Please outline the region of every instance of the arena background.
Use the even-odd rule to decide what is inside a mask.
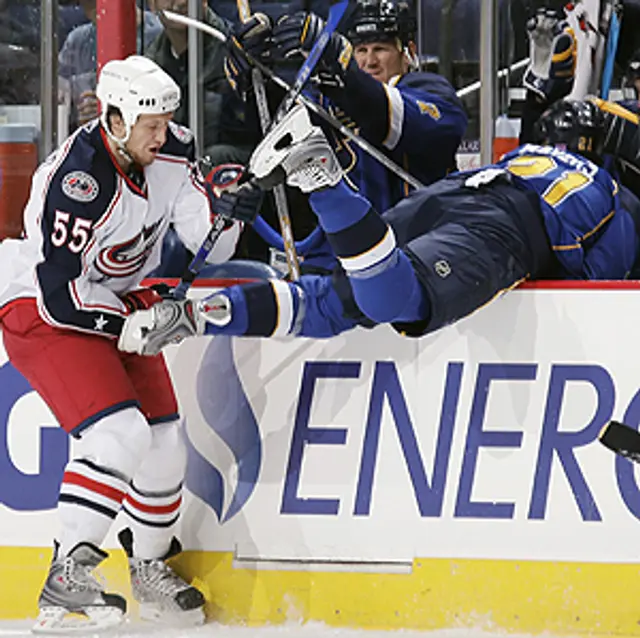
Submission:
[[[187,422],[184,432],[189,448],[181,569],[206,590],[208,618],[221,623],[258,625],[296,621],[321,621],[330,625],[385,629],[438,629],[462,627],[529,633],[640,635],[640,488],[632,462],[614,456],[597,443],[597,434],[611,417],[640,424],[637,322],[640,311],[640,283],[550,284],[521,288],[444,331],[418,340],[405,340],[386,327],[355,331],[327,341],[200,338],[170,349],[167,354]],[[47,408],[0,352],[0,619],[35,618],[37,595],[50,560],[57,491],[71,445]],[[420,56],[424,66],[446,74],[463,96],[472,120],[459,154],[460,166],[476,166],[517,137],[522,70],[498,74],[528,56],[523,2],[421,0],[420,8]],[[21,202],[36,162],[57,146],[68,125],[67,104],[59,103],[55,61],[62,38],[83,21],[79,5],[69,2],[0,0],[0,223],[3,238],[19,233]],[[98,0],[98,51],[100,63],[135,48],[134,2]],[[640,37],[636,3],[626,2],[613,91],[622,92],[624,68]],[[245,263],[227,267],[223,278],[199,280],[190,294],[198,296],[229,283],[230,279],[259,274]],[[103,571],[111,587],[128,589],[124,555],[117,549]],[[287,5],[259,2],[253,9],[286,12]],[[234,20],[235,6],[221,3],[211,6]],[[592,78],[582,73],[576,91],[586,91]],[[581,3],[596,15],[598,2]],[[107,546],[117,547],[113,533]]]

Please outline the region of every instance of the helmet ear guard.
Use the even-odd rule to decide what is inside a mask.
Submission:
[[[101,121],[106,132],[115,142],[122,146],[126,143],[139,116],[145,114],[161,114],[172,113],[179,107],[181,95],[180,88],[170,76],[154,62],[142,56],[133,55],[123,60],[111,60],[104,65],[98,79],[96,94],[101,106]],[[123,138],[116,138],[110,130],[107,114],[109,106],[120,110],[125,127],[125,134]]]

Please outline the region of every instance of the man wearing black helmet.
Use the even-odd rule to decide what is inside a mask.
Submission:
[[[405,0],[360,0],[352,16],[346,20],[345,35],[334,32],[312,77],[319,99],[339,117],[421,182],[428,185],[455,169],[455,154],[467,125],[467,116],[451,85],[442,76],[419,72],[414,39],[416,26],[412,9]],[[244,95],[251,88],[250,70],[241,51],[242,47],[263,62],[302,60],[317,41],[325,22],[313,13],[300,12],[281,18],[272,29],[266,17],[257,14],[243,26],[229,52],[226,67],[231,84]],[[332,130],[327,133],[348,179],[380,210],[386,210],[409,193],[409,185],[359,148]],[[328,249],[331,258],[323,263],[330,268],[335,259]]]
[[[260,179],[273,176],[273,169],[283,169],[289,184],[311,194],[310,202],[343,268],[343,279],[305,275],[292,284],[277,280],[231,287],[199,302],[165,302],[174,312],[163,312],[158,306],[140,316],[145,328],[139,352],[150,355],[177,336],[206,334],[329,337],[359,325],[392,324],[395,329],[413,337],[429,333],[463,318],[526,279],[626,279],[637,260],[640,244],[634,221],[640,218],[640,202],[590,158],[599,159],[604,141],[603,114],[593,102],[558,102],[541,116],[537,132],[541,144],[527,144],[505,155],[498,163],[473,171],[451,175],[426,188],[418,189],[380,216],[366,199],[350,188],[326,138],[318,127],[312,127],[302,107],[298,107],[255,149],[249,170]],[[297,130],[299,139],[287,142],[287,130]]]

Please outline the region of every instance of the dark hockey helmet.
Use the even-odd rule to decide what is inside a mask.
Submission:
[[[574,101],[567,100],[557,102],[543,113],[536,124],[534,137],[537,143],[552,146],[580,154],[592,160],[599,160],[602,153],[605,134],[605,128],[604,115],[597,105],[590,101]]]
[[[399,41],[402,47],[406,47],[410,41],[415,41],[416,33],[416,24],[415,13],[411,4],[411,0],[358,0],[357,7],[348,23],[346,35],[353,45],[364,44],[374,42]]]

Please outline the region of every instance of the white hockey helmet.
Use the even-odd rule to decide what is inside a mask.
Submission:
[[[163,114],[173,112],[179,108],[181,95],[180,88],[176,83],[163,69],[150,59],[142,56],[132,55],[123,60],[111,60],[104,65],[97,82],[96,95],[101,105],[101,120],[106,131],[117,143],[125,144],[140,114]],[[124,138],[115,138],[109,128],[107,120],[108,106],[117,107],[121,113],[126,129]]]

